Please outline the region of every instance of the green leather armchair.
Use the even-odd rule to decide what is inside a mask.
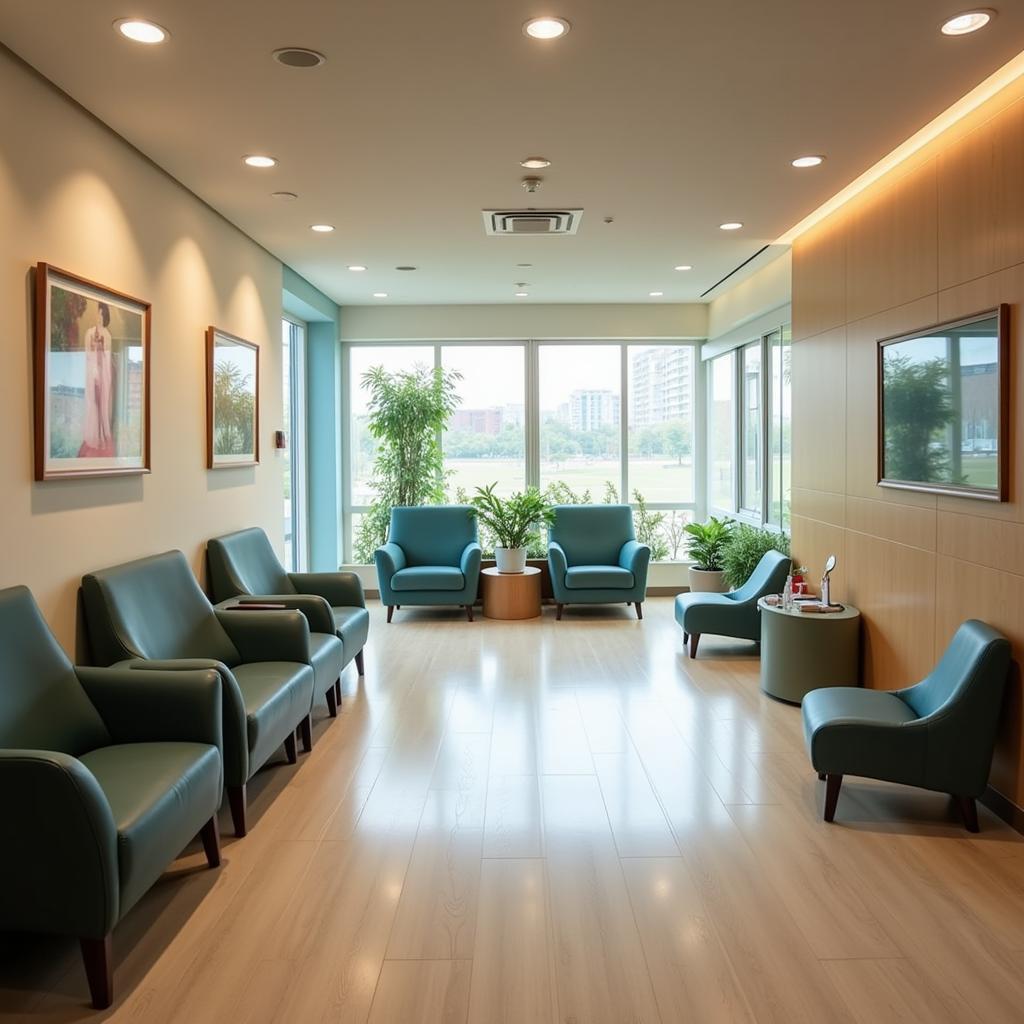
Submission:
[[[704,632],[760,642],[760,614],[756,605],[761,597],[782,592],[791,566],[791,558],[773,550],[765,553],[746,583],[738,589],[724,594],[716,593],[690,592],[677,595],[675,602],[675,618],[683,630],[684,646],[689,640],[689,656],[696,657],[700,637]]]
[[[275,603],[300,610],[307,619],[311,633],[311,643],[315,649],[323,646],[326,637],[335,636],[342,642],[342,669],[354,659],[360,676],[364,674],[364,647],[368,639],[369,617],[359,576],[349,572],[319,573],[288,573],[281,565],[264,531],[259,528],[251,528],[209,540],[207,547],[210,588],[219,607],[230,607],[246,600]],[[325,692],[329,713],[334,717],[341,702],[340,679],[330,681],[330,687]]]
[[[217,818],[223,783],[221,682],[211,669],[150,673],[146,686],[139,686],[136,673],[123,669],[74,668],[48,628],[30,592],[22,586],[0,591],[0,750],[0,872],[4,880],[0,908],[0,930],[63,934],[79,937],[94,1007],[103,1009],[112,1002],[111,931],[196,835],[201,834],[210,868],[221,863]]]
[[[200,668],[215,671],[221,680],[225,785],[237,836],[246,834],[246,783],[283,743],[289,763],[296,761],[295,732],[300,729],[305,750],[311,750],[312,740],[310,713],[316,668],[306,618],[297,610],[263,611],[215,610],[199,586],[182,552],[172,551],[88,574],[82,580],[83,604],[93,659],[101,665],[122,664],[143,687],[149,684],[155,671],[162,673]],[[321,672],[340,672],[340,642],[330,637],[336,646],[331,663],[321,667]]]
[[[1009,641],[990,626],[975,619],[961,624],[935,669],[921,682],[903,690],[889,691],[843,687],[815,689],[804,697],[802,711],[805,738],[812,765],[826,783],[824,820],[833,821],[843,777],[848,774],[893,782],[951,794],[957,800],[968,831],[978,832],[976,801],[987,785],[1011,654]]]
[[[394,610],[402,605],[452,605],[464,607],[471,622],[478,589],[482,553],[478,541],[477,522],[469,505],[397,507],[392,509],[387,543],[374,552],[381,600],[387,607],[387,621],[391,623]]]
[[[634,605],[638,619],[642,619],[642,604],[645,598],[651,548],[636,541],[631,507],[627,505],[559,505],[555,507],[555,520],[549,534],[548,561],[553,593],[556,604],[556,619],[560,620],[567,604],[598,604],[621,603]]]

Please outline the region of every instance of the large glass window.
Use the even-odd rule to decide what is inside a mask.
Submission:
[[[791,480],[791,330],[786,327],[772,333],[766,340],[770,362],[770,379],[768,429],[769,453],[771,465],[768,480],[768,521],[786,531],[789,527]]]
[[[740,504],[742,510],[758,516],[762,516],[764,485],[764,443],[762,361],[762,344],[758,341],[743,348],[741,354],[742,421],[741,426],[742,445],[741,456],[741,489]]]
[[[736,414],[735,397],[735,354],[731,352],[711,359],[708,375],[709,400],[708,405],[708,504],[713,511],[734,513],[736,504],[734,459]]]
[[[305,500],[305,325],[285,318],[282,322],[282,354],[283,420],[287,427],[283,480],[285,555],[285,566],[288,571],[300,571],[305,569],[307,560]]]

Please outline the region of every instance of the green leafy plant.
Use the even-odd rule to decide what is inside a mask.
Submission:
[[[712,516],[704,523],[690,523],[683,528],[689,538],[687,548],[688,555],[698,570],[705,571],[721,571],[723,567],[723,557],[733,529],[733,521],[728,518],[719,518]]]
[[[771,550],[776,550],[788,556],[790,552],[789,537],[783,533],[741,524],[732,529],[724,549],[722,561],[726,584],[732,589],[740,588],[749,578],[765,553]]]
[[[471,499],[471,515],[476,517],[480,525],[493,535],[499,546],[506,548],[529,548],[531,539],[540,525],[551,526],[555,521],[555,510],[536,487],[528,487],[524,492],[517,492],[504,500],[495,494],[496,483],[483,487],[478,487],[476,495]]]
[[[648,509],[645,498],[637,489],[633,493],[635,507],[633,511],[634,529],[637,541],[651,548],[651,559],[657,561],[663,560],[668,555],[668,545],[661,529],[666,516],[666,512],[655,512]]]

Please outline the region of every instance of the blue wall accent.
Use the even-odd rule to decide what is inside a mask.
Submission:
[[[340,346],[339,337],[340,307],[286,265],[283,269],[283,311],[307,323],[306,348],[307,403],[306,429],[309,566],[311,571],[335,571],[340,564],[341,480],[340,417],[341,413]]]

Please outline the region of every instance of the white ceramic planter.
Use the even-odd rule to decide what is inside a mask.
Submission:
[[[689,570],[689,584],[691,592],[712,593],[723,593],[728,590],[724,580],[724,571],[707,571],[691,566]]]
[[[521,574],[525,571],[527,551],[526,547],[512,548],[496,547],[495,552],[496,567],[501,574]]]

